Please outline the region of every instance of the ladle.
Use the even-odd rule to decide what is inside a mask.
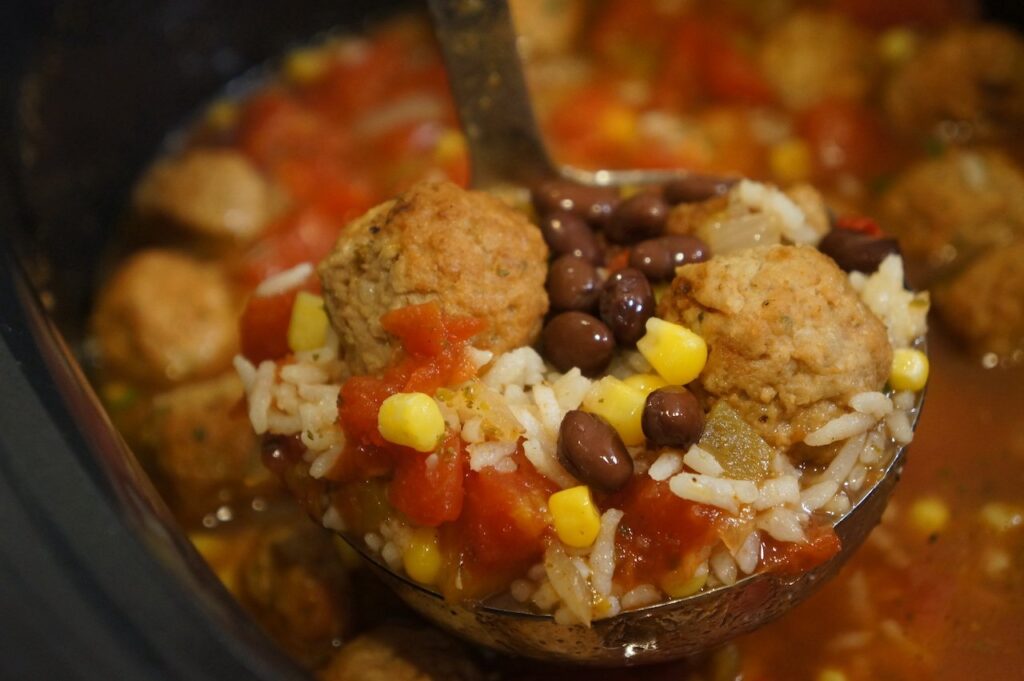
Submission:
[[[367,551],[360,537],[348,537],[350,542],[376,569],[401,598],[427,618],[469,640],[507,653],[566,663],[600,666],[619,666],[669,660],[704,652],[742,633],[753,630],[788,611],[836,573],[878,522],[903,468],[905,447],[894,447],[893,457],[876,483],[866,489],[834,527],[843,547],[836,556],[808,572],[788,577],[770,573],[753,574],[730,585],[597,620],[589,627],[560,625],[549,615],[533,613],[507,596],[478,604],[446,603],[441,595],[389,570],[378,557]],[[528,96],[507,3],[503,0],[428,0],[462,124],[468,140],[472,183],[475,188],[527,187],[545,179],[562,178],[585,184],[628,185],[659,183],[670,179],[703,177],[679,171],[600,170],[595,172],[556,166],[549,157],[538,130]],[[923,393],[914,409],[914,424],[923,399]]]

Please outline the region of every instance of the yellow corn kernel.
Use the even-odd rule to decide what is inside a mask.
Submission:
[[[919,44],[918,36],[908,28],[893,28],[884,32],[880,37],[877,44],[878,51],[882,59],[893,64],[898,64],[906,61],[913,56],[917,49]]]
[[[615,143],[624,144],[634,140],[636,133],[636,113],[624,106],[617,106],[609,109],[602,114],[599,123],[599,129],[607,139]]]
[[[945,529],[950,519],[950,510],[944,501],[935,497],[923,497],[914,502],[909,511],[909,519],[913,528],[922,534],[929,535],[938,533]]]
[[[800,139],[789,139],[775,145],[770,149],[769,160],[771,170],[775,178],[782,184],[790,184],[806,180],[810,176],[812,168],[812,155],[806,142]]]
[[[816,677],[816,681],[847,681],[848,678],[844,672],[834,667],[827,667],[822,669]]]
[[[420,583],[429,585],[435,583],[441,570],[442,562],[436,531],[432,528],[416,528],[403,554],[403,566],[407,575],[414,580]]]
[[[323,50],[311,49],[296,49],[286,56],[284,64],[284,73],[287,80],[294,84],[307,84],[318,78],[325,70],[327,63]]]
[[[890,385],[896,390],[920,391],[925,387],[929,374],[929,361],[926,355],[919,350],[908,348],[894,350],[890,378]]]
[[[296,296],[292,309],[287,335],[288,347],[294,352],[313,350],[322,347],[326,341],[328,325],[328,319],[324,307],[324,301],[320,296],[301,290]]]
[[[638,445],[644,442],[641,420],[647,393],[612,376],[607,376],[593,384],[585,396],[582,405],[582,410],[601,416],[617,431],[626,446]]]
[[[637,343],[637,349],[667,382],[674,385],[685,385],[696,379],[706,364],[708,352],[706,343],[700,336],[683,326],[653,317],[646,322],[646,333]]]
[[[439,137],[437,144],[434,150],[434,157],[436,162],[443,164],[452,162],[466,154],[465,139],[459,131],[452,129],[446,129]]]
[[[708,576],[707,565],[702,565],[697,571],[691,574],[684,574],[682,570],[672,571],[661,579],[660,587],[670,598],[684,598],[698,592],[705,586]]]
[[[215,130],[222,131],[232,129],[236,124],[239,117],[239,111],[237,103],[232,100],[223,99],[216,102],[209,106],[205,114],[205,118],[207,126]]]
[[[635,374],[628,377],[623,381],[626,385],[640,390],[644,393],[645,397],[655,390],[665,387],[669,384],[658,375],[653,373],[644,373],[642,374]]]
[[[445,422],[441,411],[436,402],[428,395],[418,392],[412,393],[397,393],[384,400],[378,413],[378,429],[382,437],[389,442],[409,447],[421,452],[430,452],[436,449],[445,431]]]
[[[584,548],[591,546],[596,539],[600,529],[600,514],[593,502],[589,488],[583,484],[554,493],[549,497],[548,506],[557,536],[567,547]]]
[[[998,532],[1006,532],[1016,527],[1024,526],[1024,507],[1002,502],[988,502],[980,510],[979,515],[981,520],[991,529]]]

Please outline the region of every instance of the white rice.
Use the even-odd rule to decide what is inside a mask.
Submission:
[[[655,586],[648,584],[641,584],[626,593],[621,597],[620,602],[622,610],[631,610],[641,608],[662,601],[662,594]]]
[[[254,291],[254,296],[267,297],[286,292],[303,284],[314,272],[314,268],[311,263],[305,262],[271,276],[261,282]]]
[[[683,463],[695,471],[701,474],[714,477],[721,476],[724,470],[713,455],[694,444],[683,457]]]
[[[913,292],[904,288],[904,271],[902,257],[892,253],[882,262],[877,271],[869,275],[854,271],[849,274],[850,283],[859,294],[862,300],[885,324],[893,348],[909,347],[915,339],[924,335],[927,330],[927,314],[929,307],[929,292]]]
[[[602,514],[599,533],[591,550],[589,560],[592,574],[591,581],[591,587],[598,595],[607,596],[612,592],[612,579],[615,567],[615,539],[618,525],[624,515],[622,511],[615,509],[609,509]]]
[[[758,489],[754,482],[743,480],[733,480],[698,474],[682,473],[671,478],[669,484],[672,492],[683,499],[715,506],[735,515],[739,510],[739,505],[753,503],[758,497]]]
[[[878,418],[865,413],[853,412],[835,418],[828,422],[817,430],[810,433],[803,439],[806,444],[812,446],[824,446],[862,434],[877,424]]]
[[[795,244],[817,244],[821,237],[808,223],[802,210],[793,200],[780,190],[773,186],[744,179],[735,186],[730,194],[752,210],[770,215],[777,221],[783,237]]]
[[[880,419],[890,414],[893,410],[893,402],[883,393],[877,392],[865,392],[854,395],[850,400],[849,404],[855,411],[872,416],[876,419]]]
[[[478,472],[487,467],[496,467],[515,453],[518,447],[518,442],[513,441],[509,442],[479,442],[466,446],[470,459],[470,469]],[[508,461],[515,467],[515,461]]]
[[[805,519],[795,511],[781,507],[774,507],[757,517],[756,526],[780,542],[803,542],[807,540],[803,528]]]
[[[657,481],[665,481],[681,471],[683,466],[683,458],[678,452],[670,451],[666,451],[660,455],[648,469],[647,474],[653,479]]]

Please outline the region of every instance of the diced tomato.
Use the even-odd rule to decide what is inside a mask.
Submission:
[[[654,583],[667,572],[676,569],[691,555],[708,547],[717,539],[716,528],[721,514],[714,508],[682,499],[671,492],[667,482],[657,482],[648,476],[637,476],[630,481],[626,488],[605,500],[601,505],[621,509],[625,514],[619,529],[618,546],[622,560],[616,567],[616,577],[627,587],[642,583]]]
[[[404,447],[394,447],[392,453],[395,469],[389,488],[389,498],[393,506],[419,525],[436,527],[444,522],[457,520],[463,510],[464,490],[463,482],[466,454],[462,449],[460,436],[454,432],[449,434],[443,445],[435,452],[437,461],[433,464],[428,462],[432,454],[423,453]]]
[[[839,538],[830,526],[810,528],[808,532],[808,540],[802,543],[794,542],[777,542],[769,537],[764,542],[763,564],[767,570],[788,574],[798,574],[816,567],[836,555],[842,549]]]
[[[237,275],[242,284],[250,288],[272,275],[305,262],[316,263],[328,254],[336,242],[343,224],[339,221],[332,219],[313,209],[307,209],[288,214],[268,229],[268,235],[252,246],[241,257],[237,270]]]
[[[874,116],[864,105],[853,101],[828,98],[804,112],[799,120],[798,127],[810,145],[819,174],[826,177],[845,172],[861,176],[873,172],[881,166],[887,145],[882,128]]]
[[[240,336],[242,354],[251,361],[256,363],[269,359],[276,359],[288,354],[287,330],[290,322],[292,309],[297,293],[302,290],[314,292],[319,291],[319,281],[311,275],[306,281],[292,289],[272,295],[252,295],[247,301],[240,319]]]
[[[707,97],[719,103],[744,104],[765,104],[773,101],[773,94],[752,55],[743,49],[741,25],[724,17],[701,17],[687,16],[675,25],[659,75],[657,91],[654,96],[659,105],[683,109],[700,98]]]
[[[743,51],[738,44],[736,37],[726,30],[720,29],[716,34],[706,35],[702,64],[705,70],[705,82],[708,92],[713,99],[740,104],[767,104],[773,100],[773,92],[765,80],[752,56]]]
[[[878,237],[883,235],[883,231],[876,221],[870,217],[864,216],[851,215],[838,218],[836,225],[839,229],[844,229],[861,233],[874,237]]]
[[[520,452],[513,456],[519,467],[516,471],[504,473],[490,468],[466,473],[465,498],[461,517],[453,524],[445,527],[442,536],[442,546],[452,563],[445,588],[447,594],[463,598],[479,598],[502,589],[542,556],[549,524],[546,507],[548,496],[558,489],[551,481],[537,473]],[[456,575],[460,578],[461,586],[455,582]]]

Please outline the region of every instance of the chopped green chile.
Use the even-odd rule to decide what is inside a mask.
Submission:
[[[708,415],[703,433],[698,443],[700,447],[712,454],[723,468],[727,477],[758,482],[768,477],[771,457],[773,449],[737,414],[735,410],[723,401],[718,401]]]

